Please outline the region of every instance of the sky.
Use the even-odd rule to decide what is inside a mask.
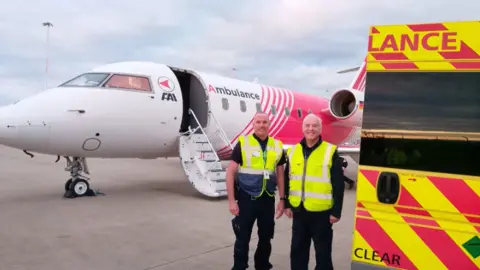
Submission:
[[[315,94],[328,96],[337,89],[348,86],[355,73],[337,74],[339,70],[359,66],[366,53],[369,26],[379,24],[397,24],[465,20],[479,20],[480,0],[424,0],[420,1],[408,0],[397,1],[385,0],[256,0],[229,1],[221,0],[137,0],[133,1],[117,0],[113,2],[86,0],[46,0],[40,1],[16,0],[3,2],[0,11],[0,107],[44,90],[46,57],[48,51],[48,86],[53,87],[99,65],[120,61],[141,60],[152,61],[180,67],[210,72],[239,79],[252,81],[257,77],[259,83]],[[50,30],[50,40],[48,50],[46,44],[47,29],[41,25],[46,20],[54,25]]]

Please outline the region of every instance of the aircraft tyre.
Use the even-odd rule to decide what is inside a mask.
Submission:
[[[65,192],[69,191],[70,190],[70,186],[72,182],[72,179],[69,179],[65,184]]]
[[[66,182],[65,187],[65,193],[64,198],[69,198],[82,197],[87,195],[87,193],[90,189],[89,183],[85,180],[80,178],[78,178],[74,180],[70,179]]]

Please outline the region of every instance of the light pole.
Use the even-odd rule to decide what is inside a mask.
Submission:
[[[54,26],[53,25],[51,22],[43,22],[43,24],[42,25],[47,28],[46,35],[46,46],[45,71],[45,91],[47,88],[48,73],[49,51],[49,28]]]

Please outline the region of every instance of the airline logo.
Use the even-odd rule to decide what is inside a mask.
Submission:
[[[173,92],[175,89],[175,85],[173,81],[170,78],[166,77],[159,77],[158,82],[159,87],[165,92]]]
[[[235,96],[252,99],[260,100],[260,98],[259,94],[252,93],[248,92],[241,91],[237,89],[230,89],[226,87],[214,87],[211,85],[209,85],[209,92],[213,92],[219,94],[231,96]]]

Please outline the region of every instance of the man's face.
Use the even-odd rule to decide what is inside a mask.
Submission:
[[[303,124],[303,131],[305,138],[309,140],[313,140],[320,136],[320,135],[322,128],[321,124],[319,123],[318,119],[312,118],[308,118],[307,120],[306,118]]]
[[[254,119],[253,124],[253,128],[256,135],[260,136],[264,136],[268,134],[269,126],[270,125],[268,115],[266,114],[257,114]]]

